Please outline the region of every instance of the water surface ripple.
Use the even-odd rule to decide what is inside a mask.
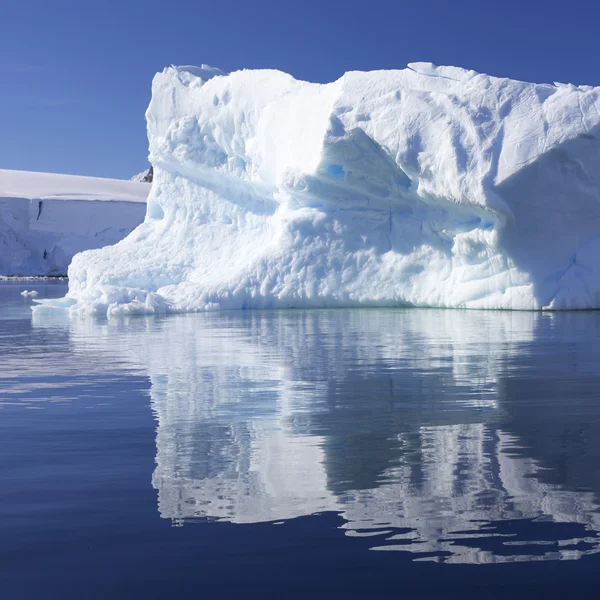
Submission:
[[[0,285],[0,419],[13,430],[57,427],[62,434],[47,442],[66,477],[75,482],[81,469],[106,469],[94,478],[97,489],[109,486],[116,495],[138,463],[134,447],[115,468],[122,475],[116,478],[100,452],[80,455],[77,438],[64,436],[65,420],[73,430],[103,414],[95,434],[108,436],[117,446],[143,426],[142,410],[153,417],[154,466],[137,475],[155,490],[153,513],[171,524],[196,531],[224,524],[283,524],[299,518],[332,513],[344,539],[362,537],[370,550],[399,551],[414,560],[473,564],[582,558],[600,550],[598,500],[600,492],[600,400],[599,396],[600,312],[546,313],[397,309],[234,312],[111,320],[30,317],[21,282]],[[27,478],[22,461],[45,464],[34,452],[21,456],[13,450],[5,464],[12,479],[0,498],[12,519],[49,519],[52,511],[38,503],[37,517],[11,506],[11,497],[22,499]],[[64,294],[64,284],[45,283],[40,288],[46,296]],[[45,477],[37,473],[39,488]]]

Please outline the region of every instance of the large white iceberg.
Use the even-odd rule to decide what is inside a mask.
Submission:
[[[400,71],[348,72],[336,82],[324,85],[298,81],[283,72],[266,70],[225,73],[210,67],[171,67],[156,75],[146,118],[154,179],[144,223],[118,245],[76,255],[70,267],[69,301],[76,310],[108,312],[192,311],[219,308],[313,307],[405,305],[477,308],[536,309],[600,308],[600,88],[559,84],[534,84],[493,77],[458,68],[415,63]]]
[[[127,235],[144,220],[146,198],[150,189],[149,185],[102,178],[8,170],[0,170],[0,276],[47,276],[66,275],[68,266],[75,254],[84,250],[116,243]]]

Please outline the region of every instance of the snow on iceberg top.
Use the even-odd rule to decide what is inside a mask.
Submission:
[[[112,179],[59,174],[9,170],[0,169],[0,198],[21,198],[41,200],[73,200],[134,202],[145,203],[147,198],[149,190],[147,184]]]
[[[298,81],[286,73],[270,70],[244,70],[227,74],[211,67],[170,67],[155,76],[152,100],[147,112],[151,162],[164,163],[165,157],[184,174],[201,167],[256,183],[279,186],[305,185],[296,179],[333,170],[333,174],[342,167],[326,151],[360,130],[378,143],[389,158],[401,179],[418,180],[421,192],[457,202],[475,203],[499,210],[496,199],[483,188],[501,183],[548,151],[570,139],[594,133],[599,124],[600,88],[527,83],[485,75],[456,67],[437,67],[429,63],[411,63],[405,70],[349,72],[335,82],[323,85]]]

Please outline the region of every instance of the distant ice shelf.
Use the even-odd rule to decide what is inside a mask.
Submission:
[[[128,235],[144,218],[149,185],[145,184],[99,178],[19,171],[0,170],[0,276],[39,276],[66,275],[69,264],[76,253],[116,243]]]
[[[368,306],[422,306],[499,309],[541,309],[600,308],[600,89],[589,86],[534,84],[493,77],[460,68],[413,63],[401,71],[348,72],[336,82],[324,85],[299,81],[281,71],[247,70],[227,74],[212,67],[169,67],[154,77],[151,103],[146,113],[153,179],[145,221],[120,244],[76,255],[69,269],[69,293],[60,305],[76,311],[110,314],[257,308]]]

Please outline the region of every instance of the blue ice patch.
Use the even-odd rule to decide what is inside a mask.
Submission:
[[[337,164],[332,164],[327,166],[326,171],[327,174],[337,178],[339,178],[343,177],[344,173],[343,167],[341,165]]]

